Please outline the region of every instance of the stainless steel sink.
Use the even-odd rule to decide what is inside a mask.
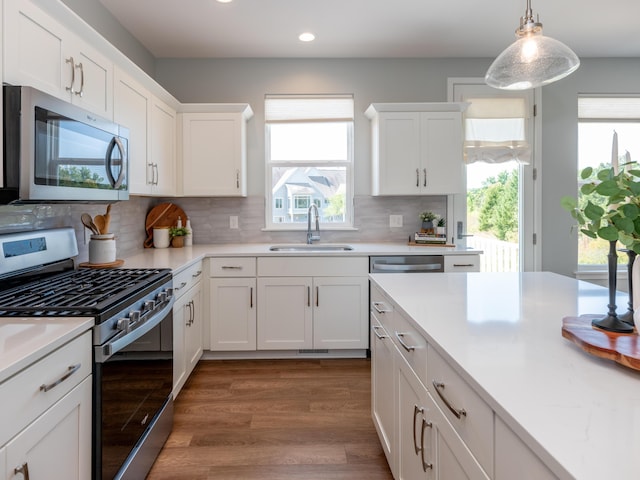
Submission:
[[[325,244],[283,244],[281,245],[274,245],[269,247],[269,251],[280,252],[330,252],[349,251],[353,250],[353,247],[349,245]]]

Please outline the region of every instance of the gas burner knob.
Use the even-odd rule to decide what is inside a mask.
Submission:
[[[134,325],[139,322],[141,316],[141,312],[137,310],[134,310],[130,312],[128,317],[131,325]]]
[[[129,333],[130,329],[130,319],[128,318],[121,318],[117,320],[116,327],[117,330],[122,331],[126,333]]]
[[[150,311],[154,309],[156,304],[157,303],[153,300],[148,300],[144,302],[143,307],[143,311]]]
[[[167,301],[167,292],[165,291],[161,291],[163,292],[159,292],[156,298],[156,301],[159,303],[163,303]]]
[[[166,292],[168,300],[169,299],[171,299],[173,297],[174,293],[174,289],[171,287],[164,290],[164,292]]]

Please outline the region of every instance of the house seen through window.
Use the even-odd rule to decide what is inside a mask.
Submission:
[[[578,201],[581,206],[587,201],[580,193],[581,185],[592,180],[600,169],[612,167],[613,133],[617,133],[618,157],[620,166],[626,162],[626,152],[628,152],[632,161],[638,161],[640,157],[640,97],[611,97],[579,96],[578,102]],[[597,268],[606,268],[609,243],[602,239],[592,239],[579,233],[578,238],[578,266],[582,271]],[[593,178],[583,180],[579,173],[588,166],[595,168]],[[619,263],[625,263],[628,259],[622,254],[618,256]]]
[[[306,229],[310,206],[315,205],[318,209],[322,229],[353,226],[353,179],[353,97],[349,95],[318,95],[310,96],[279,95],[265,97],[265,125],[268,208],[266,214],[266,228],[285,229]]]

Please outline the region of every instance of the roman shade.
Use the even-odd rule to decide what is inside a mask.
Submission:
[[[268,95],[265,99],[265,122],[270,123],[304,123],[311,122],[316,123],[325,121],[334,122],[348,122],[354,119],[354,108],[353,97],[349,95]]]

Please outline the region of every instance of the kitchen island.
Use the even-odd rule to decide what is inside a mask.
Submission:
[[[606,313],[608,293],[604,288],[551,273],[445,273],[434,275],[370,275],[373,290],[378,289],[393,310],[423,337],[426,343],[424,387],[438,404],[438,391],[432,383],[435,370],[431,353],[449,367],[489,409],[489,430],[481,433],[495,448],[483,468],[487,478],[509,478],[503,473],[521,470],[516,478],[636,479],[640,474],[640,373],[612,362],[588,355],[561,335],[562,317]],[[527,472],[525,466],[506,466],[515,442],[500,442],[500,432],[505,430],[522,442],[544,471],[540,477]],[[463,438],[470,433],[464,431],[479,412],[470,407],[464,414],[460,429],[450,420]],[[617,301],[619,313],[626,310],[627,295],[620,294]],[[476,453],[472,445],[471,453],[481,459],[483,446]],[[398,426],[392,444],[397,450]],[[466,404],[468,396],[456,399]]]

